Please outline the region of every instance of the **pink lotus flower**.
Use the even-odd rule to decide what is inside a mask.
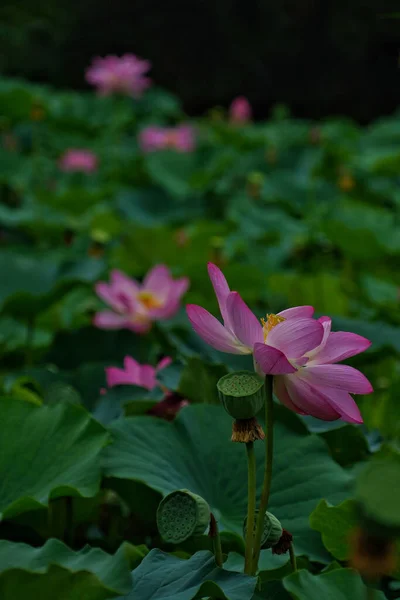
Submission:
[[[149,78],[145,76],[151,67],[150,62],[139,58],[132,54],[126,54],[120,57],[114,55],[110,55],[103,58],[99,57],[94,58],[92,64],[87,70],[85,76],[87,82],[95,86],[101,95],[109,95],[113,93],[118,93],[139,98],[150,85],[151,82]]]
[[[171,276],[169,269],[163,265],[157,265],[147,274],[142,285],[117,270],[111,271],[111,283],[101,282],[97,283],[95,287],[98,296],[113,309],[95,314],[94,323],[97,327],[104,329],[119,329],[126,328],[139,333],[146,333],[151,327],[152,321],[168,319],[178,311],[181,297],[189,287],[189,280],[185,277],[174,280]]]
[[[154,367],[148,364],[141,364],[131,357],[127,356],[124,359],[124,368],[108,367],[105,370],[108,389],[120,385],[134,385],[139,386],[148,390],[152,390],[158,386],[165,391],[164,398],[147,411],[147,414],[168,420],[173,420],[180,410],[189,404],[189,402],[176,393],[168,390],[157,381],[157,376],[160,371],[170,365],[173,360],[169,357],[165,357]],[[100,390],[101,395],[105,395],[108,391],[104,388]]]
[[[243,124],[247,123],[251,120],[252,116],[252,108],[247,98],[243,96],[239,96],[233,100],[230,106],[229,111],[229,115],[231,123],[239,124]]]
[[[161,360],[156,367],[148,364],[141,364],[131,357],[127,356],[124,359],[124,368],[122,369],[115,367],[109,367],[105,368],[107,384],[109,388],[119,385],[135,385],[151,390],[155,388],[158,384],[156,377],[159,371],[165,368],[171,364],[172,360],[170,357],[166,357]]]
[[[195,147],[195,133],[193,128],[189,125],[182,124],[173,128],[167,128],[155,126],[150,126],[142,130],[139,136],[139,143],[143,151],[147,153],[159,150],[172,149],[185,153],[193,151]]]
[[[361,352],[370,346],[369,340],[355,334],[343,332],[330,333],[331,321],[327,316],[317,320],[312,319],[314,309],[310,306],[301,306],[285,310],[275,315],[269,315],[260,322],[244,302],[237,292],[231,292],[227,282],[221,271],[214,264],[209,264],[208,270],[216,294],[224,324],[220,322],[201,306],[187,305],[187,313],[194,330],[210,345],[220,351],[237,354],[253,354],[256,371],[274,376],[275,393],[282,403],[295,412],[311,415],[324,420],[342,419],[351,422],[363,422],[358,408],[349,393],[367,394],[373,391],[370,382],[358,371],[349,366],[332,364]]]
[[[331,318],[322,316],[319,320],[325,330],[320,344],[312,350],[305,353],[301,360],[304,364],[294,364],[295,370],[292,374],[279,375],[274,378],[274,391],[279,400],[290,409],[300,414],[313,416],[327,421],[341,419],[348,422],[359,423],[363,422],[359,409],[350,394],[368,394],[373,392],[373,387],[365,376],[359,371],[351,366],[335,364],[340,361],[365,351],[372,343],[365,338],[351,332],[331,332]]]
[[[60,169],[66,172],[79,172],[92,173],[97,170],[98,164],[98,160],[95,154],[88,150],[82,149],[74,149],[70,148],[64,153],[60,159],[59,164]]]

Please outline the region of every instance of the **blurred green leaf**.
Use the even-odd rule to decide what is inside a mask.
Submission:
[[[328,504],[326,500],[321,500],[310,516],[310,526],[320,532],[325,546],[332,555],[340,560],[348,560],[350,556],[350,537],[358,522],[356,508],[356,504],[354,500],[347,500],[337,506],[332,506]]]
[[[284,588],[289,591],[296,600],[324,600],[363,600],[367,597],[367,589],[358,573],[351,569],[337,569],[320,575],[313,575],[305,570],[301,570],[285,578],[283,581]],[[378,600],[385,600],[385,595],[379,591],[374,591],[374,597]]]

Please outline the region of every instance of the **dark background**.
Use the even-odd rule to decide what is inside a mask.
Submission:
[[[276,103],[287,104],[295,116],[316,118],[340,114],[348,115],[364,123],[384,114],[389,114],[397,107],[400,89],[399,75],[400,19],[392,14],[400,11],[400,2],[380,2],[373,0],[171,0],[85,0],[81,2],[61,0],[3,0],[0,9],[0,68],[3,73],[63,87],[85,88],[84,71],[94,55],[134,53],[153,62],[151,74],[155,82],[178,94],[189,114],[199,114],[215,105],[228,105],[234,96],[244,94],[250,99],[258,118],[265,118]]]

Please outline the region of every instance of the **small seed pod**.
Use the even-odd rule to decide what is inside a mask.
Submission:
[[[283,530],[282,526],[279,520],[270,512],[266,512],[264,519],[264,527],[261,539],[261,548],[271,548],[277,544],[281,538]],[[243,533],[244,539],[246,539],[247,531],[247,516],[244,521],[243,528]],[[257,517],[259,512],[257,509],[254,525],[254,533],[255,533]]]
[[[252,419],[260,411],[264,404],[265,395],[264,394],[264,379],[254,372],[246,371],[239,371],[239,372],[228,374],[224,376],[218,381],[217,386],[219,397],[227,413],[235,419],[242,420]]]
[[[163,539],[167,542],[177,544],[183,542],[191,536],[200,535],[204,533],[210,521],[210,509],[207,503],[202,497],[184,489],[177,490],[167,495],[160,503],[157,512],[157,523],[158,529]]]

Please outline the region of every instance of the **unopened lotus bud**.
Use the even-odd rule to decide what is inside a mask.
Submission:
[[[271,548],[277,544],[280,540],[282,535],[283,529],[281,524],[279,520],[270,512],[266,512],[264,519],[264,526],[261,539],[261,548]],[[243,529],[243,533],[244,539],[246,539],[247,533],[247,516],[244,522]],[[256,518],[254,523],[254,533],[255,535],[257,518]],[[256,513],[256,517],[257,517],[259,511],[257,509]]]
[[[184,489],[177,490],[167,495],[160,503],[157,512],[157,523],[158,529],[163,539],[167,542],[175,544],[182,543],[190,537],[203,534],[210,522],[210,509],[207,503],[202,497]]]
[[[218,382],[217,386],[219,397],[227,413],[234,418],[239,420],[250,419],[254,417],[262,409],[265,400],[264,383],[264,379],[254,372],[248,371],[240,371],[223,376]]]

